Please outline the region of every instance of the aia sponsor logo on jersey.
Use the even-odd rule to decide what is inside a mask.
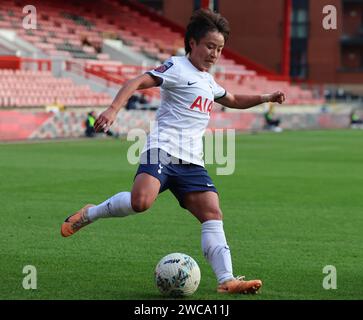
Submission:
[[[154,71],[161,73],[163,73],[173,66],[173,63],[171,62],[167,62],[165,63],[162,65],[161,65],[154,69]]]
[[[199,109],[200,112],[209,113],[211,112],[213,105],[213,100],[209,100],[208,98],[203,98],[202,96],[198,96],[191,106],[190,105],[190,109]]]

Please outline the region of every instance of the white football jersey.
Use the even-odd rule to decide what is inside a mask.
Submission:
[[[203,155],[203,142],[202,138],[207,127],[215,99],[225,96],[226,90],[217,84],[211,74],[207,72],[202,72],[195,67],[186,56],[172,56],[160,66],[148,73],[162,79],[161,88],[161,104],[157,111],[155,124],[148,136],[143,152],[152,148],[159,148],[167,152],[172,156],[180,159],[186,162],[204,166]]]

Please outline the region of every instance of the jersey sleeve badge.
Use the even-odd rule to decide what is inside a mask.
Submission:
[[[154,69],[154,71],[158,72],[159,73],[163,73],[167,71],[167,70],[173,66],[173,63],[169,61],[170,62],[167,62],[161,65]]]

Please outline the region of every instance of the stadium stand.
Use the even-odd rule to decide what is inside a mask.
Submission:
[[[66,62],[66,68],[68,71],[72,71],[79,74],[82,74],[86,77],[95,76],[103,79],[107,81],[107,85],[122,85],[126,81],[131,79],[141,74],[147,70],[141,66],[125,65],[116,61],[105,61],[89,60],[79,59],[76,61],[74,60]],[[160,92],[158,88],[150,88],[152,89],[139,90],[139,92],[144,94],[148,99],[153,106],[160,100]]]
[[[0,72],[0,106],[5,107],[30,107],[50,105],[56,101],[63,105],[71,107],[82,107],[103,106],[108,105],[112,102],[112,98],[108,95],[103,93],[95,93],[87,86],[75,85],[70,78],[55,78],[50,71],[16,70],[2,69]]]
[[[41,9],[37,19],[37,29],[33,30],[24,29],[21,22],[24,16],[22,9],[27,3],[19,0],[2,0],[0,4],[0,29],[9,29],[16,30],[17,36],[30,43],[49,59],[64,59],[67,70],[72,71],[76,68],[83,68],[83,74],[86,79],[87,74],[105,79],[107,84],[120,85],[143,70],[140,66],[131,66],[125,65],[120,61],[112,61],[107,53],[102,52],[103,39],[110,38],[119,40],[133,50],[155,60],[155,64],[160,63],[171,55],[180,54],[183,48],[183,35],[162,24],[148,15],[141,13],[124,3],[114,0],[105,0],[98,2],[87,2],[87,6],[81,6],[74,2],[48,2],[34,1],[33,5]],[[101,93],[93,93],[90,88],[83,86],[78,86],[65,79],[57,79],[48,72],[33,73],[4,71],[1,77],[15,80],[8,83],[17,83],[17,88],[8,88],[5,83],[0,84],[0,89],[4,94],[1,101],[1,106],[24,106],[43,105],[56,96],[61,97],[64,104],[68,106],[101,106],[111,102],[111,97]],[[260,75],[254,70],[250,70],[244,65],[222,56],[218,64],[213,71],[219,83],[233,93],[249,94],[259,92],[270,92],[278,89],[286,91],[287,99],[286,104],[321,104],[324,99],[314,96],[312,91],[302,89],[285,81],[274,81]],[[156,88],[143,92],[151,99],[159,99],[159,92]],[[49,86],[39,86],[37,90],[30,86],[38,83],[42,85],[49,82]],[[31,96],[27,96],[29,88],[33,88],[31,92]],[[32,80],[36,74],[39,81]]]

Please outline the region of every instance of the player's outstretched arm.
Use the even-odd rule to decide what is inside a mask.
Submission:
[[[107,132],[113,123],[116,118],[117,114],[121,108],[125,106],[128,100],[136,90],[141,89],[145,89],[157,86],[160,84],[160,79],[152,76],[148,74],[143,74],[131,80],[127,81],[119,91],[113,101],[110,107],[109,107],[103,112],[99,115],[95,123],[95,129],[97,132],[102,131]]]
[[[280,104],[285,101],[285,97],[284,93],[280,91],[277,91],[271,94],[255,95],[234,95],[228,92],[225,96],[215,101],[225,106],[230,108],[243,109],[247,109],[255,106],[265,102],[276,102]]]

